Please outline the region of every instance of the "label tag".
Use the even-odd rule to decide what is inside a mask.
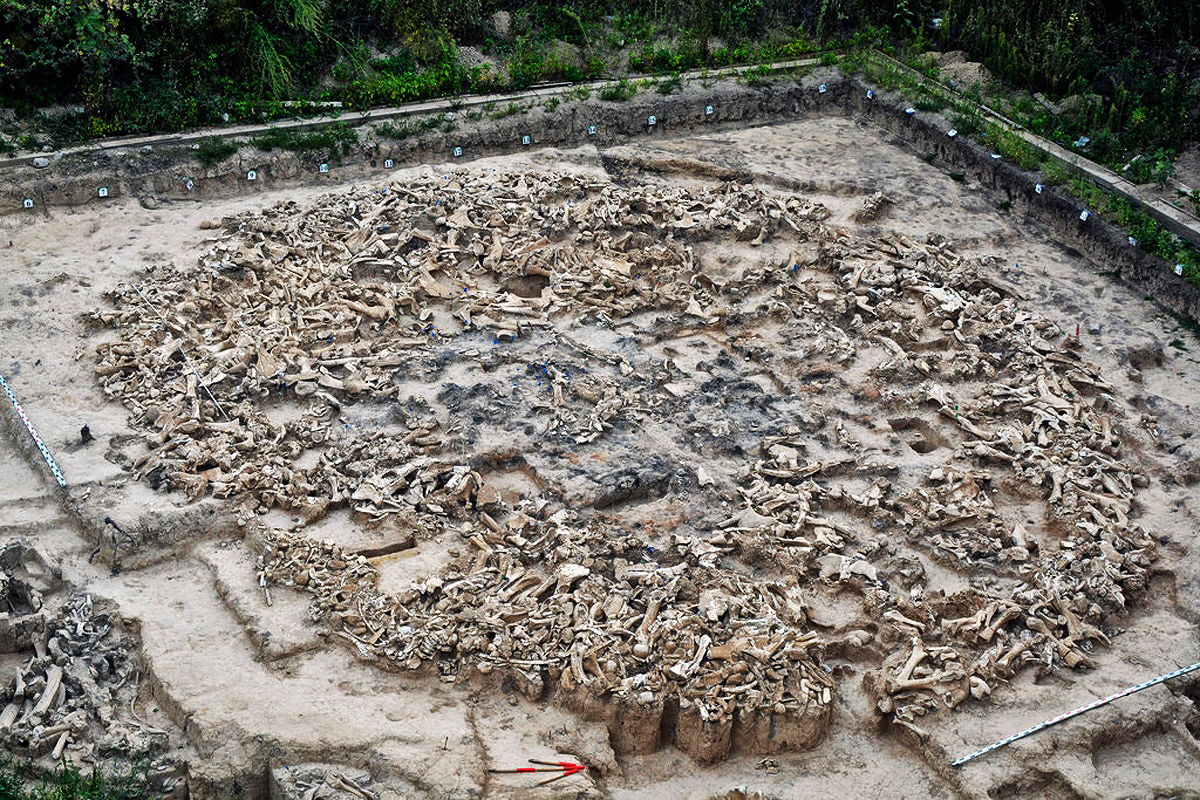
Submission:
[[[185,185],[188,191],[192,191],[195,186],[193,179],[189,178]]]
[[[25,198],[23,201],[23,207],[27,209],[34,207],[34,203],[33,199],[29,198]]]
[[[822,94],[827,92],[827,88],[826,84],[822,83],[823,84],[820,84],[818,88],[818,92]]]
[[[387,158],[384,162],[384,167],[388,169],[393,168],[394,163],[393,159]]]
[[[588,135],[597,135],[597,125],[590,125],[588,128]]]
[[[905,109],[905,113],[911,116],[911,115],[915,114],[916,109],[912,107],[908,107]]]
[[[708,115],[712,115],[714,112],[714,108],[712,105],[709,105],[705,106],[705,114]]]
[[[1043,191],[1044,186],[1040,183],[1036,183],[1035,186],[1035,192],[1040,195]]]
[[[1175,267],[1175,274],[1178,276],[1182,276],[1183,272],[1184,266],[1183,264],[1177,264]]]
[[[947,133],[948,137],[952,138],[956,137],[958,133],[956,129],[950,129]]]
[[[650,115],[647,120],[648,124],[652,126],[657,124],[657,117],[654,115]]]
[[[247,181],[256,181],[258,176],[256,170],[249,170],[247,173]]]
[[[319,173],[329,173],[329,166],[326,162],[319,165]]]
[[[101,198],[107,198],[109,195],[109,191],[107,187],[100,187],[98,190],[98,196]]]
[[[456,158],[462,156],[463,152],[462,147],[453,147],[453,154]]]
[[[997,153],[992,153],[991,156],[992,159],[997,160],[1001,159],[1001,154]]]
[[[1128,239],[1128,243],[1133,246],[1137,246],[1137,240],[1134,236],[1129,236]]]
[[[524,135],[522,138],[522,145],[531,145],[531,137],[528,135]]]
[[[1085,209],[1080,212],[1079,219],[1082,221],[1086,221],[1090,216],[1090,212]]]
[[[875,98],[875,94],[873,90],[869,89],[867,89],[866,94],[867,99],[873,99]]]

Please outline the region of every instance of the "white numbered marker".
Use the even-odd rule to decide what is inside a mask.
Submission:
[[[654,115],[650,115],[647,120],[648,124],[652,126],[657,124],[657,117]]]
[[[525,145],[530,145],[531,143],[531,137],[527,135],[523,135],[525,136],[522,136],[522,144]]]
[[[249,170],[247,173],[247,181],[256,181],[258,176],[256,170]]]
[[[109,195],[109,191],[107,187],[100,187],[98,190],[98,196],[101,198],[107,198]]]
[[[23,207],[27,209],[33,208],[34,204],[33,199],[29,198],[25,198],[23,201]]]
[[[192,191],[195,185],[193,179],[188,179],[185,184],[188,191]]]
[[[948,137],[953,138],[957,135],[957,130],[955,129],[950,129],[947,133]]]
[[[597,126],[591,124],[588,128],[588,135],[597,135]]]
[[[1090,212],[1085,209],[1080,212],[1079,219],[1082,221],[1086,221],[1090,216]]]
[[[1137,246],[1137,240],[1134,236],[1129,236],[1128,239],[1129,244],[1133,246]]]
[[[1043,191],[1043,185],[1039,183],[1035,183],[1035,192],[1040,195]]]
[[[384,167],[388,169],[393,168],[394,163],[393,159],[385,159],[384,163]]]
[[[456,157],[462,156],[463,152],[462,147],[454,147],[453,150],[453,155]]]
[[[909,107],[905,109],[905,113],[911,116],[915,113],[916,109],[912,107]]]
[[[826,84],[823,83],[819,85],[818,89],[819,93],[824,93],[828,90]]]
[[[708,115],[712,115],[714,112],[714,107],[711,105],[707,105],[705,108],[705,114]]]
[[[319,173],[329,173],[329,166],[326,162],[319,165]]]
[[[1178,276],[1182,276],[1183,272],[1184,264],[1177,264],[1175,267],[1175,274]]]

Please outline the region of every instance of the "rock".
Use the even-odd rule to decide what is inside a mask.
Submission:
[[[509,12],[505,11],[496,11],[491,18],[491,23],[497,35],[501,37],[508,37],[511,30],[511,16]]]
[[[38,169],[49,167],[51,163],[51,159],[44,157],[38,157],[33,160],[33,166]]]
[[[583,763],[596,770],[603,776],[623,776],[622,772],[609,741],[609,733],[605,725],[593,723],[584,723],[569,729],[561,727],[551,733],[550,744],[558,753],[576,755],[576,763]]]
[[[1078,113],[1088,108],[1100,107],[1103,103],[1103,99],[1100,95],[1090,94],[1085,95],[1074,95],[1064,98],[1057,104],[1057,108],[1055,112],[1057,115]]]
[[[148,194],[147,196],[140,198],[139,202],[143,208],[151,210],[158,208],[160,204],[157,198]]]
[[[951,51],[937,56],[940,75],[954,86],[960,90],[966,90],[975,85],[985,85],[992,81],[992,77],[987,69],[979,62],[970,61],[967,54],[963,51]]]

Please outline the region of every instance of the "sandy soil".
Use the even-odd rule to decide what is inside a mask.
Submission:
[[[677,167],[688,159],[751,172],[762,190],[805,197],[830,209],[828,224],[861,235],[948,236],[964,256],[996,257],[997,275],[1022,292],[1024,306],[1077,335],[1083,352],[1111,385],[1111,405],[1124,420],[1125,457],[1148,477],[1131,515],[1160,543],[1147,592],[1105,623],[1113,642],[1090,653],[1095,670],[1029,670],[994,688],[991,698],[923,718],[923,742],[888,729],[860,677],[881,667],[882,652],[830,659],[841,673],[830,728],[817,746],[801,753],[739,754],[702,768],[670,745],[652,754],[614,754],[604,727],[550,704],[471,685],[380,670],[333,642],[324,623],[311,621],[307,596],[278,587],[269,607],[256,581],[256,554],[230,519],[242,510],[210,499],[193,506],[180,492],[156,492],[122,468],[147,434],[120,405],[105,398],[92,375],[95,347],[120,335],[86,325],[82,315],[109,306],[104,294],[172,265],[188,269],[220,233],[199,223],[256,210],[278,199],[308,204],[329,188],[303,188],[204,204],[174,202],[149,211],[134,203],[48,214],[35,221],[0,219],[0,367],[56,456],[83,507],[132,529],[158,518],[171,533],[148,547],[118,550],[119,573],[89,556],[95,546],[59,508],[49,482],[10,448],[5,451],[0,501],[3,538],[31,541],[71,587],[111,603],[137,633],[145,669],[137,712],[143,721],[172,735],[163,757],[187,766],[176,796],[214,797],[282,795],[307,763],[321,775],[341,774],[385,797],[531,797],[529,777],[485,772],[561,753],[595,769],[537,792],[612,797],[807,797],[816,792],[873,796],[1200,796],[1196,680],[1157,687],[954,770],[949,760],[1051,716],[1200,658],[1200,569],[1197,565],[1195,416],[1190,406],[1200,384],[1195,331],[1046,234],[1036,221],[1015,218],[979,186],[956,180],[864,124],[838,117],[715,135],[668,139],[608,150],[542,151],[465,165],[472,172],[569,170],[607,180],[606,162],[624,165],[613,177],[626,183],[714,185]],[[446,568],[438,547],[426,542],[380,560],[381,587],[397,589]],[[876,433],[879,447],[916,470],[945,461],[961,433],[948,425],[937,430],[948,442],[928,456],[898,433]],[[828,615],[834,632],[861,616],[859,595],[814,587],[814,609]],[[695,455],[649,423],[633,442],[600,446],[653,452],[668,460],[696,462]],[[923,557],[929,587],[952,591],[993,580],[966,565],[956,570]],[[357,547],[379,534],[332,514],[312,534]],[[712,246],[707,254],[733,272],[767,259],[733,243]],[[586,473],[573,485],[527,442],[537,471],[584,498],[597,489]],[[609,510],[630,527],[658,517],[666,510],[651,497]],[[607,341],[594,329],[590,346],[618,351],[650,328],[636,319]],[[884,213],[867,222],[854,221],[866,198],[878,191],[893,201]],[[695,525],[715,518],[716,491],[693,493]],[[518,474],[495,485],[517,499],[535,490]],[[457,163],[395,174],[395,179],[465,168]],[[275,510],[260,517],[269,526],[292,527],[290,515]],[[1006,513],[1036,515],[1005,493]],[[714,456],[711,467],[719,481],[731,465]],[[720,336],[709,353],[703,359],[732,346]],[[84,423],[97,441],[79,445]],[[759,334],[784,346],[765,323]],[[857,434],[867,437],[871,420],[860,420]]]

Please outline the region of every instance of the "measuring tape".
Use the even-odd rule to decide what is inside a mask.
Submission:
[[[20,418],[29,432],[59,485],[64,488],[67,486],[66,480],[43,440],[26,414],[6,380],[0,375],[0,385],[7,395]]]
[[[982,749],[954,761],[950,764],[956,767],[1028,736],[1039,731],[1132,694],[1162,683],[1171,679],[1200,669],[1200,661],[1193,664],[1133,686],[1113,695],[1100,699],[1001,740]]]

